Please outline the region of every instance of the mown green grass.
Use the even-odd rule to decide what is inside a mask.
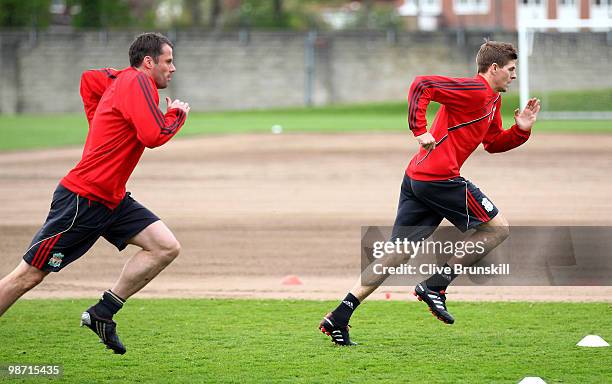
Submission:
[[[0,321],[0,364],[61,364],[64,368],[63,382],[86,383],[125,382],[162,383],[236,382],[247,383],[273,382],[336,383],[353,382],[404,383],[516,383],[526,376],[540,376],[548,383],[601,383],[610,382],[611,348],[582,348],[575,345],[586,334],[597,334],[612,341],[612,305],[603,303],[449,303],[458,322],[449,327],[432,317],[421,302],[366,302],[359,309],[352,322],[352,337],[361,344],[352,348],[337,348],[316,329],[321,316],[336,304],[331,302],[267,300],[144,300],[132,299],[116,317],[119,333],[129,349],[125,356],[114,355],[103,348],[91,331],[77,326],[81,312],[92,300],[24,300],[17,303]]]
[[[284,132],[317,132],[324,133],[376,131],[407,132],[407,104],[403,102],[358,105],[245,111],[212,112],[206,113],[191,113],[184,128],[178,135],[250,133],[254,132],[269,133],[274,125],[281,125]],[[63,114],[61,115],[38,115],[0,116],[0,151],[59,147],[83,144],[87,134],[87,124],[83,114]],[[568,132],[585,133],[612,132],[612,121],[562,121],[540,120],[536,126],[536,132]],[[600,93],[563,93],[561,98],[555,96],[554,100],[560,100],[557,107],[574,107],[579,110],[594,105],[598,108],[612,109],[612,102],[606,104],[609,95],[602,90]],[[504,95],[502,114],[506,129],[513,124],[512,112],[518,105],[518,97],[514,94]],[[432,121],[437,106],[433,104],[428,112],[428,121]]]

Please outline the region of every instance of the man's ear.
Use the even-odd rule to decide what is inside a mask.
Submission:
[[[145,68],[149,69],[153,68],[153,64],[154,64],[153,58],[149,56],[145,56],[143,59],[143,64]]]
[[[491,66],[491,71],[494,73],[500,68],[498,64],[497,63],[493,63]]]

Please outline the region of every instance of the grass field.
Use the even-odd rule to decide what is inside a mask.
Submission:
[[[602,303],[579,304],[559,303],[449,303],[458,321],[454,326],[447,326],[434,319],[420,302],[366,302],[359,310],[353,321],[352,336],[360,345],[350,348],[336,347],[316,329],[320,318],[335,303],[312,301],[255,300],[145,300],[133,299],[116,317],[119,332],[128,349],[126,356],[114,355],[103,348],[91,331],[77,327],[81,312],[92,300],[26,300],[18,302],[0,321],[0,364],[62,364],[65,371],[62,382],[91,383],[136,381],[145,383],[190,382],[290,382],[487,383],[516,383],[526,376],[540,376],[548,383],[610,383],[611,348],[582,348],[574,345],[586,334],[597,334],[608,340],[612,340],[611,305]]]
[[[270,132],[272,125],[281,125],[285,132],[320,132],[387,131],[407,132],[406,102],[394,103],[285,109],[199,113],[190,114],[187,124],[179,135],[243,133],[248,132]],[[0,151],[57,147],[83,144],[87,134],[87,124],[83,114],[0,116]],[[559,121],[543,120],[538,122],[535,129],[539,132],[582,132],[587,133],[612,132],[612,121]],[[590,100],[597,100],[596,107],[609,98],[607,94],[589,94],[590,98],[585,98],[584,94],[566,93],[561,96],[559,107],[564,107],[569,103],[579,109]],[[505,97],[502,112],[505,128],[510,127],[513,123],[512,111],[519,103],[516,95],[510,94]],[[430,110],[428,121],[431,122],[437,109],[434,104]]]

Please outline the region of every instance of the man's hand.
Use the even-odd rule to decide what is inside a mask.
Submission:
[[[539,99],[533,98],[528,101],[528,102],[524,110],[519,113],[518,107],[514,112],[514,118],[517,126],[522,130],[527,131],[531,130],[537,118],[537,115],[541,107]]]
[[[180,101],[181,100],[177,99],[173,101],[168,97],[166,97],[167,106],[167,110],[172,108],[176,108],[181,110],[186,114],[188,114],[190,110],[190,107],[188,103]]]
[[[428,132],[425,133],[420,135],[416,137],[416,139],[421,146],[425,149],[428,150],[432,150],[434,149],[436,145],[436,141],[434,137]]]

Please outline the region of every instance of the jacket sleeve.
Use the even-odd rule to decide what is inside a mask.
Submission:
[[[500,109],[501,105],[501,101],[499,103],[493,119],[483,140],[483,144],[486,151],[490,153],[495,153],[504,152],[515,148],[526,142],[530,136],[531,132],[522,130],[515,124],[510,129],[506,130],[503,129]]]
[[[89,70],[82,73],[80,85],[80,92],[83,103],[86,116],[89,123],[91,123],[98,105],[102,96],[108,87],[116,78],[120,71],[112,68],[102,68],[104,69]]]
[[[426,110],[430,102],[434,101],[444,105],[449,108],[454,109],[469,107],[473,102],[482,97],[482,92],[486,90],[486,86],[482,82],[472,78],[453,78],[441,76],[417,76],[411,85],[408,97],[408,119],[409,127],[415,136],[417,136],[427,132]]]
[[[152,80],[146,74],[141,73],[131,80],[127,87],[128,95],[122,97],[123,103],[122,111],[124,115],[132,124],[136,130],[138,139],[148,148],[154,148],[162,145],[171,139],[180,129],[184,123],[187,115],[182,110],[175,108],[169,109],[164,115],[158,107],[159,97],[157,90],[153,87]]]

